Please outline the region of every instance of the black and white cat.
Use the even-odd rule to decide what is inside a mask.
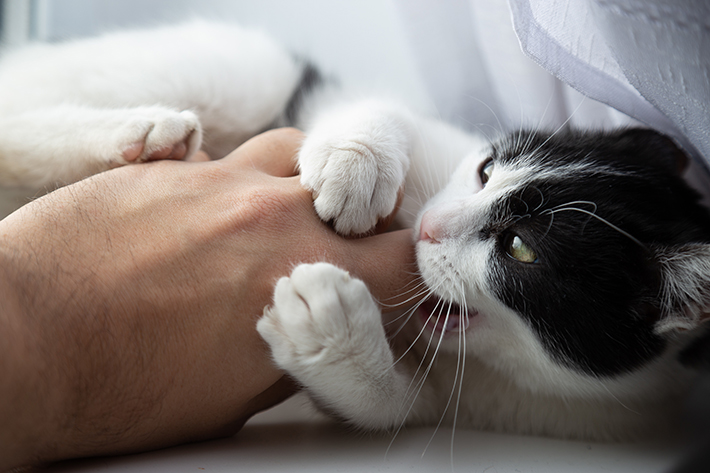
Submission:
[[[274,301],[257,326],[271,347],[275,362],[303,385],[320,406],[353,424],[370,429],[395,428],[402,424],[450,424],[503,431],[598,439],[629,438],[672,423],[680,399],[694,375],[693,354],[703,340],[710,296],[710,217],[681,177],[682,153],[667,139],[649,130],[518,132],[492,143],[384,100],[348,100],[322,80],[313,67],[295,58],[263,34],[227,25],[196,22],[180,26],[120,33],[56,45],[36,45],[5,54],[0,63],[0,186],[34,189],[70,182],[114,166],[151,159],[188,157],[202,146],[214,157],[222,156],[252,135],[276,125],[296,125],[308,131],[298,158],[302,183],[313,192],[316,212],[343,234],[366,232],[395,209],[399,188],[406,188],[398,219],[414,229],[421,286],[409,290],[426,294],[426,300],[396,319],[384,320],[365,284],[329,263],[299,266],[276,285]]]

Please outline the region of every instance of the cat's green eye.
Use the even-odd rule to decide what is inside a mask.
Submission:
[[[539,262],[537,254],[517,235],[513,235],[506,240],[506,251],[508,255],[517,260],[524,263],[535,263]]]
[[[481,183],[485,186],[490,179],[493,173],[495,167],[495,163],[492,159],[488,159],[481,168],[480,173],[480,177]]]

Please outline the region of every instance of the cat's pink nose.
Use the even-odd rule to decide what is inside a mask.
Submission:
[[[440,237],[440,230],[434,225],[431,213],[431,211],[427,211],[422,217],[420,228],[419,240],[432,243],[440,243],[439,239]]]

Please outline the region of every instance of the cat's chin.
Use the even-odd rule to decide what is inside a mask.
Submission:
[[[434,334],[446,337],[453,336],[466,331],[470,326],[471,319],[479,313],[473,309],[464,310],[459,304],[434,297],[432,297],[422,302],[417,311],[421,323],[424,328]]]

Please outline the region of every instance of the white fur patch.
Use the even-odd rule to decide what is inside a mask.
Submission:
[[[409,158],[411,151],[411,128],[409,114],[398,107],[383,102],[371,100],[329,109],[317,116],[299,154],[299,166],[303,185],[314,193],[316,211],[324,221],[334,220],[335,229],[342,235],[365,233],[374,227],[378,220],[394,212],[398,192],[404,183],[409,166]]]
[[[326,263],[310,265],[304,264],[295,268],[290,277],[280,279],[275,289],[273,305],[266,309],[257,326],[258,331],[269,344],[276,364],[298,379],[322,405],[366,428],[387,428],[395,425],[403,417],[399,407],[406,390],[406,380],[393,367],[394,360],[385,336],[378,307],[363,282],[353,278],[346,272]]]
[[[145,159],[155,150],[187,139],[188,155],[200,147],[200,129],[205,132],[203,147],[213,158],[219,158],[256,133],[265,129],[279,116],[299,80],[300,68],[285,49],[263,33],[229,25],[198,21],[187,24],[148,30],[118,32],[100,37],[49,45],[35,45],[5,54],[0,62],[0,179],[0,185],[29,187],[28,194],[53,183],[64,184],[126,162],[122,155],[126,148],[144,140],[145,153],[136,160]]]

